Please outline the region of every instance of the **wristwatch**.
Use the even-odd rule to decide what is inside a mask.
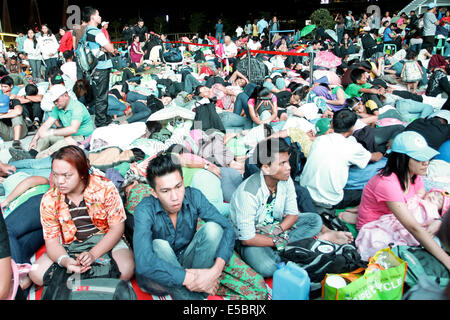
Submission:
[[[206,170],[208,170],[209,166],[209,163],[205,163],[204,168]]]

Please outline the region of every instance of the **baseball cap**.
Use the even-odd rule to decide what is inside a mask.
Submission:
[[[53,102],[57,100],[60,96],[67,92],[67,90],[64,85],[60,84],[58,84],[53,86],[52,86],[50,90],[48,91],[49,93],[49,100]]]
[[[50,80],[51,84],[54,85],[60,84],[64,84],[64,81],[63,77],[59,74],[57,74],[53,76]]]
[[[392,146],[387,152],[389,155],[392,151],[395,152],[405,154],[414,159],[418,161],[427,161],[435,157],[439,152],[428,146],[428,145],[424,137],[418,133],[414,131],[404,131],[396,136],[393,141]]]
[[[10,99],[8,95],[6,95],[2,94],[1,96],[0,94],[0,113],[7,113],[9,111],[10,103]]]
[[[432,2],[427,5],[428,9],[432,9],[436,7],[436,4]]]
[[[323,135],[331,126],[331,119],[327,118],[321,118],[316,122],[315,127],[316,131],[316,135]]]
[[[449,125],[450,123],[450,111],[448,110],[440,110],[430,115],[429,118],[431,118],[438,117],[446,120]]]
[[[102,27],[107,24],[109,24],[109,22],[105,21],[104,20],[101,24]]]

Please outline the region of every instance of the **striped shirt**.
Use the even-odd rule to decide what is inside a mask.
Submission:
[[[69,211],[73,221],[77,229],[77,231],[75,235],[79,241],[84,241],[92,235],[100,231],[94,224],[90,217],[84,200],[80,202],[79,206],[76,206],[70,199],[66,198],[65,200],[69,208]]]

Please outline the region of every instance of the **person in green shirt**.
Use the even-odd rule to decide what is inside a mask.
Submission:
[[[94,124],[86,107],[80,102],[71,98],[68,93],[64,85],[58,84],[51,87],[49,94],[56,107],[53,108],[48,119],[41,126],[33,138],[29,146],[29,152],[23,150],[9,149],[11,155],[14,160],[30,159],[35,158],[37,159],[49,156],[61,148],[68,145],[74,145],[90,136],[94,130]],[[58,121],[60,125],[57,129],[52,128]]]
[[[361,98],[364,103],[370,100],[374,101],[377,105],[380,109],[383,105],[380,99],[386,92],[385,88],[381,86],[373,85],[367,82],[369,77],[367,72],[361,69],[355,69],[351,71],[350,77],[351,77],[353,83],[349,84],[345,90],[345,94],[350,98],[356,97]]]
[[[372,85],[367,82],[368,78],[368,74],[364,70],[360,69],[353,69],[350,76],[353,82],[346,88],[345,92],[350,98],[355,97],[362,97],[362,95],[366,93],[369,94],[381,95],[385,94],[384,88],[380,88],[372,87]]]

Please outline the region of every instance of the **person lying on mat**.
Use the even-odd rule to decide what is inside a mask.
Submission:
[[[170,295],[176,300],[193,300],[204,299],[209,295],[215,295],[218,289],[219,279],[226,264],[232,255],[235,242],[235,234],[231,224],[207,199],[199,190],[191,187],[185,188],[181,167],[176,157],[164,152],[150,161],[147,170],[147,179],[151,189],[152,196],[146,197],[136,206],[134,214],[135,225],[133,238],[136,266],[136,279],[139,286],[142,290],[155,295]],[[205,222],[197,231],[197,227],[199,218]]]

